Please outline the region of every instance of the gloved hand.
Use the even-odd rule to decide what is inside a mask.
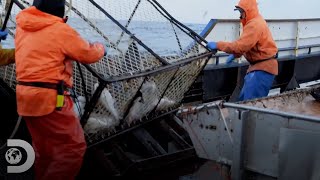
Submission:
[[[232,62],[235,58],[236,57],[232,54],[228,56],[226,61],[226,65],[227,63],[228,65],[232,63]]]
[[[110,46],[108,42],[106,44],[104,43],[98,43],[101,44],[103,46],[104,50],[104,55],[105,57],[108,53],[107,54],[108,49]]]
[[[104,56],[108,55],[107,54],[107,47],[108,46],[104,45]]]
[[[6,29],[3,31],[0,30],[0,39],[2,40],[6,40],[8,34],[8,30]]]
[[[106,42],[106,44],[104,44],[105,53],[105,57],[108,53],[108,51],[111,46],[109,42]]]
[[[99,48],[99,49],[103,49],[104,53],[104,56],[108,55],[107,54],[107,47],[104,43],[98,42],[89,42],[89,44],[93,45]]]
[[[207,45],[207,49],[208,47],[211,51],[216,50],[217,50],[217,43],[215,42],[208,42]]]

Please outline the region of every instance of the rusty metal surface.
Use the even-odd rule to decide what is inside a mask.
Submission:
[[[284,145],[281,138],[281,129],[286,128],[294,130],[311,131],[316,133],[320,133],[320,118],[311,114],[317,112],[318,103],[311,99],[309,93],[311,89],[299,90],[284,94],[272,97],[239,103],[240,104],[225,103],[221,104],[215,103],[208,103],[195,107],[181,110],[178,114],[181,119],[183,119],[184,125],[189,134],[199,157],[216,161],[223,164],[228,164],[235,167],[241,160],[246,171],[247,170],[272,177],[277,178],[281,175],[279,165],[284,163],[285,158],[280,159],[280,145],[282,146],[281,153],[289,153],[293,146]],[[297,142],[294,146],[299,146],[303,149],[304,143]],[[308,136],[301,136],[300,139],[308,140]],[[299,114],[291,113],[290,111],[294,112],[295,110],[299,110]],[[313,170],[310,170],[307,175],[314,174]],[[238,142],[243,142],[243,147],[239,146]],[[245,121],[245,124],[242,128],[241,121]],[[308,113],[312,116],[302,116]],[[289,113],[282,113],[283,109]],[[315,153],[316,149],[309,150]],[[297,156],[303,157],[304,155],[297,154]],[[241,169],[238,171],[241,176]],[[222,112],[219,110],[223,107]],[[241,163],[238,167],[242,167]],[[228,132],[229,129],[231,137]]]
[[[211,108],[209,109],[203,109],[203,111],[199,112],[192,113],[182,118],[183,119],[184,127],[188,132],[190,137],[199,157],[206,159],[214,160],[223,164],[231,164],[232,150],[232,145],[227,133],[224,123],[222,121],[218,108]],[[231,121],[228,121],[228,126],[231,127]],[[227,115],[228,115],[228,112],[223,112]]]
[[[316,101],[310,94],[310,92],[315,88],[307,88],[309,89],[305,89],[293,91],[274,96],[258,99],[253,100],[239,103],[240,104],[262,108],[266,109],[277,110],[291,113],[300,114],[311,116],[320,117],[320,102]]]

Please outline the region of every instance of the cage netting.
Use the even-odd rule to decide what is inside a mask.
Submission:
[[[205,40],[175,19],[155,0],[66,0],[66,14],[69,18],[67,23],[75,29],[83,37],[88,40],[104,42],[107,47],[107,55],[98,62],[87,66],[74,63],[74,92],[76,96],[75,108],[83,123],[88,142],[92,143],[103,139],[126,128],[134,126],[148,117],[164,113],[179,107],[184,95],[188,90],[206,64],[212,53],[205,48]],[[15,30],[15,17],[21,10],[21,6],[28,7],[32,5],[33,0],[17,0],[13,5],[7,25],[12,37],[5,41],[13,41]],[[15,88],[15,65],[9,65],[0,69],[0,76],[10,87]],[[7,12],[10,1],[1,1],[1,12]],[[2,13],[2,22],[6,13]]]

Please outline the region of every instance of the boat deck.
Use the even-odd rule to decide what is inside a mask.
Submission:
[[[298,114],[319,117],[320,119],[320,102],[315,100],[311,95],[310,92],[311,92],[311,88],[307,88],[307,89],[298,90],[278,95],[271,96],[264,98],[252,100],[251,101],[239,102],[239,104],[240,104],[257,107],[259,108],[263,108],[280,111],[285,112]]]

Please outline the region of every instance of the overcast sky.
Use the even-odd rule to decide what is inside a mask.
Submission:
[[[222,18],[226,19],[231,18],[238,18],[239,14],[233,11],[234,7],[238,2],[238,0],[158,0],[158,2],[164,6],[170,13],[180,21],[196,23],[206,23],[212,18]],[[262,15],[266,18],[271,19],[286,19],[291,18],[295,19],[308,18],[320,18],[320,13],[319,9],[320,5],[320,0],[258,0],[260,11]]]

